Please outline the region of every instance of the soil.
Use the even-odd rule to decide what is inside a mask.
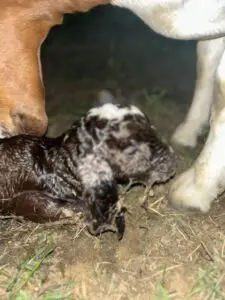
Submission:
[[[56,246],[53,252],[46,257],[33,275],[13,299],[58,299],[101,300],[202,299],[225,299],[225,203],[220,199],[215,201],[209,213],[205,214],[176,211],[168,206],[167,195],[171,182],[154,187],[154,196],[149,197],[149,206],[147,211],[140,206],[145,190],[141,187],[132,188],[124,197],[128,212],[126,216],[127,227],[123,240],[118,242],[116,235],[107,233],[98,238],[91,236],[83,229],[82,224],[52,224],[41,225],[12,218],[0,220],[0,299],[7,299],[8,295],[6,288],[11,280],[17,276],[22,264],[34,255],[35,251],[47,243],[50,238]],[[108,89],[115,93],[119,89],[129,102],[134,93],[138,94],[135,104],[146,112],[159,132],[169,140],[171,134],[184,117],[192,98],[195,76],[195,41],[185,42],[166,39],[154,33],[130,12],[106,6],[92,10],[90,13],[66,16],[63,26],[54,28],[43,46],[42,57],[44,81],[46,88],[46,104],[49,117],[49,135],[57,135],[70,126],[72,122],[95,104],[99,90]],[[179,173],[190,166],[202,148],[205,137],[202,137],[196,150],[175,148]],[[120,186],[121,191],[126,187]]]

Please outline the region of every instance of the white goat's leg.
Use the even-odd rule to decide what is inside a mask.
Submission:
[[[184,121],[177,128],[174,133],[172,137],[172,141],[183,146],[195,147],[197,143],[197,138],[201,135],[204,128],[208,124],[210,112],[211,105],[213,100],[214,85],[215,79],[215,73],[224,50],[225,46],[225,38],[220,38],[212,40],[199,41],[197,45],[197,75],[194,95],[191,106],[187,115]]]
[[[191,168],[179,176],[172,185],[170,192],[170,202],[176,207],[193,208],[198,209],[204,212],[208,211],[213,200],[225,190],[225,50],[224,52],[216,72],[215,93],[215,100],[213,104],[210,125],[210,130],[207,141],[203,150],[196,161]]]

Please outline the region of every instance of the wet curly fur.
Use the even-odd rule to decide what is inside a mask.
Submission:
[[[118,199],[116,180],[134,180],[151,186],[156,182],[164,182],[174,175],[175,171],[173,156],[168,146],[157,136],[156,132],[145,115],[135,106],[122,106],[110,104],[106,104],[91,110],[62,135],[56,138],[26,136],[22,135],[4,139],[0,141],[0,210],[5,214],[12,213],[23,216],[34,221],[43,222],[69,216],[73,212],[83,212],[88,223],[88,229],[94,236],[108,230],[116,231],[121,239],[125,229],[125,221],[124,217],[125,209],[120,203]]]
[[[175,160],[172,148],[163,141],[158,135],[155,128],[150,122],[149,118],[142,113],[136,106],[129,106],[117,105],[108,103],[102,106],[90,110],[86,117],[86,127],[90,134],[101,142],[101,148],[103,155],[107,160],[113,171],[113,173],[117,181],[127,181],[131,180],[151,186],[155,183],[160,183],[166,181],[175,175]]]
[[[38,137],[24,136],[24,135],[8,138],[0,141],[0,166],[1,170],[0,177],[0,207],[3,213],[13,213],[17,215],[21,215],[33,221],[42,222],[50,220],[54,221],[62,217],[67,217],[69,211],[79,212],[83,212],[86,218],[89,230],[92,234],[96,235],[107,230],[117,230],[120,236],[123,234],[125,221],[124,223],[123,209],[117,206],[118,199],[116,183],[114,179],[112,171],[108,163],[102,155],[97,143],[89,134],[86,130],[82,119],[79,126],[73,127],[64,134],[57,138]]]

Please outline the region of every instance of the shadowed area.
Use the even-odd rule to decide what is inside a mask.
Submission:
[[[47,101],[56,101],[54,93],[60,97],[60,93],[66,92],[64,88],[67,84],[67,95],[64,94],[64,101],[69,100],[75,101],[73,92],[78,90],[79,88],[88,89],[89,93],[94,90],[101,89],[105,87],[114,89],[122,86],[124,90],[146,88],[154,88],[158,87],[173,92],[179,102],[186,103],[190,101],[194,85],[195,71],[195,42],[191,41],[179,41],[165,38],[152,32],[147,26],[132,13],[126,10],[109,6],[94,9],[86,14],[69,15],[65,16],[64,25],[53,28],[43,47],[43,61],[44,77],[47,89]],[[80,103],[85,99],[78,99]]]

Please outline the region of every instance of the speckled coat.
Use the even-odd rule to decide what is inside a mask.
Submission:
[[[0,141],[0,207],[3,213],[13,213],[24,216],[34,221],[56,220],[62,217],[68,216],[68,212],[80,212],[84,213],[90,232],[96,235],[107,230],[117,231],[121,238],[125,229],[124,209],[118,200],[116,181],[134,180],[151,186],[156,182],[164,182],[174,175],[175,171],[174,157],[169,147],[158,137],[154,128],[147,117],[136,106],[119,106],[111,104],[106,104],[100,107],[91,110],[67,131],[59,137],[55,138],[25,136],[24,135],[8,138]]]

